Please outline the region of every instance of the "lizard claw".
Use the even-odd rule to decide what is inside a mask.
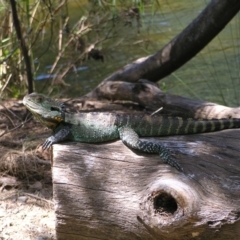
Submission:
[[[160,151],[159,155],[163,162],[166,163],[171,166],[176,168],[178,171],[183,172],[183,169],[177,161],[172,157],[172,153],[171,150],[162,146],[160,146]]]
[[[178,171],[183,172],[184,172],[183,169],[179,163],[171,157],[170,157],[166,159],[163,159],[163,162],[171,166],[176,168]]]
[[[43,150],[49,149],[52,145],[54,143],[54,139],[53,141],[52,137],[49,137],[49,139],[48,137],[42,145]]]

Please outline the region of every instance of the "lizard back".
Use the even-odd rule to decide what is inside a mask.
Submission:
[[[140,136],[156,136],[179,135],[191,134],[209,132],[232,128],[240,128],[240,119],[214,119],[210,120],[206,119],[201,120],[189,119],[185,119],[178,117],[167,116],[163,115],[159,116],[152,116],[145,114],[140,115],[112,113],[108,112],[92,112],[88,113],[84,113],[66,114],[65,122],[72,124],[72,127],[76,133],[75,138],[77,138],[88,142],[93,140],[98,141],[107,141],[119,138],[118,128],[123,127],[131,127]]]

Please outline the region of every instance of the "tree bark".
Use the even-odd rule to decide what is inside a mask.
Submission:
[[[53,146],[53,184],[56,215],[56,230],[58,239],[82,239],[120,239],[136,240],[145,239],[169,239],[173,240],[188,239],[230,239],[235,240],[240,239],[240,193],[239,189],[240,179],[239,154],[240,130],[225,130],[220,132],[183,136],[166,137],[152,140],[159,141],[172,150],[176,158],[184,169],[184,173],[180,173],[174,168],[162,163],[158,156],[145,154],[130,150],[119,141],[103,144],[57,144]]]
[[[238,118],[239,116],[240,108],[232,108],[209,102],[200,101],[187,98],[166,93],[160,90],[155,84],[145,80],[141,80],[136,83],[123,82],[119,81],[107,82],[105,84],[98,87],[97,91],[92,91],[88,96],[71,101],[70,107],[73,111],[87,109],[97,109],[116,110],[133,111],[133,109],[141,110],[145,110],[149,112],[153,112],[161,107],[164,108],[159,112],[162,114],[167,114],[175,116],[179,116],[185,118],[203,119],[224,118]]]

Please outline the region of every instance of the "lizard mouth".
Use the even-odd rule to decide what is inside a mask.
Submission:
[[[61,121],[56,120],[58,119],[52,118],[44,117],[36,112],[31,111],[31,112],[36,119],[43,125],[51,129],[55,129],[60,122]]]

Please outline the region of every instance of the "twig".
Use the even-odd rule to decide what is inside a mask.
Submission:
[[[51,164],[49,161],[43,160],[42,160],[36,157],[35,161],[40,164],[48,165],[52,165]]]
[[[11,50],[9,54],[3,59],[0,61],[0,64],[2,64],[8,60],[17,50],[19,47],[17,46],[12,50]]]
[[[154,115],[163,109],[163,107],[160,107],[160,108],[153,112],[150,116],[153,116]]]
[[[19,120],[21,120],[21,117],[17,116],[13,111],[12,112],[9,108],[5,107],[5,105],[1,103],[0,104],[5,110],[13,115],[13,116]]]
[[[2,88],[0,94],[0,98],[2,94],[9,82],[12,76],[12,72],[8,77],[7,80]],[[0,63],[1,65],[1,60]]]
[[[0,133],[0,137],[1,137],[6,134],[15,130],[21,127],[26,123],[30,121],[32,118],[33,117],[30,118],[27,120],[23,122],[17,126],[7,131],[8,130],[4,131],[1,135]]]
[[[29,56],[27,47],[26,47],[24,39],[22,35],[20,23],[17,12],[16,4],[15,0],[10,0],[10,3],[12,11],[12,16],[14,25],[19,43],[24,59],[26,67],[26,72],[28,83],[28,93],[34,92],[33,91],[33,79],[31,65],[30,57]]]
[[[22,192],[24,195],[34,198],[38,200],[44,201],[48,203],[53,205],[54,204],[53,201],[48,200],[41,197],[37,196],[36,195],[24,192]]]
[[[11,121],[12,126],[15,127],[14,123],[10,117],[5,113],[1,112],[0,114],[4,115],[9,121],[10,123]]]

